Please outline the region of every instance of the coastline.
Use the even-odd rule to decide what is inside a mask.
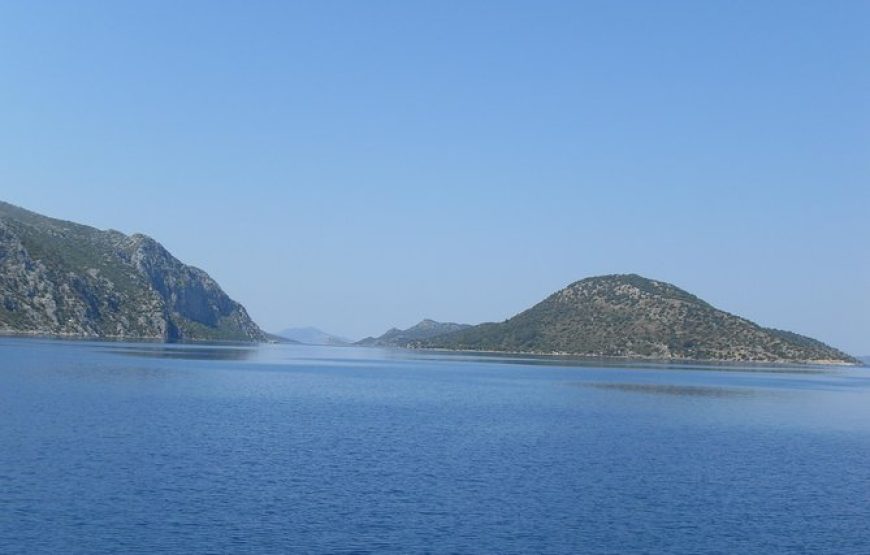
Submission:
[[[42,339],[64,341],[93,341],[141,343],[182,344],[210,344],[243,345],[275,344],[279,341],[235,340],[203,339],[196,338],[177,340],[167,340],[163,337],[151,336],[96,335],[53,333],[48,333],[36,331],[20,331],[5,329],[0,329],[0,338]]]
[[[784,366],[789,365],[835,367],[870,367],[870,364],[856,357],[854,362],[833,359],[801,360],[778,359],[774,360],[738,359],[709,359],[678,357],[669,358],[625,355],[586,354],[567,352],[556,352],[471,349],[456,349],[421,347],[373,346],[350,344],[351,347],[414,351],[421,352],[493,355],[526,356],[585,361],[606,360],[632,362],[666,363],[723,364],[747,364],[767,366]],[[0,329],[0,338],[27,338],[65,341],[95,341],[139,343],[243,345],[247,346],[279,344],[295,344],[288,341],[265,340],[261,341],[198,339],[187,339],[171,341],[161,337],[69,334],[58,333],[54,334],[35,331],[24,331]]]
[[[866,363],[856,358],[856,362],[832,359],[806,360],[791,360],[787,359],[767,360],[741,359],[707,359],[676,357],[667,358],[638,356],[593,354],[594,355],[564,352],[518,351],[500,350],[431,348],[423,347],[404,347],[408,350],[415,351],[503,355],[517,355],[541,357],[564,358],[580,360],[604,360],[673,363],[741,364],[766,365],[776,366],[789,365],[847,367],[868,367]]]

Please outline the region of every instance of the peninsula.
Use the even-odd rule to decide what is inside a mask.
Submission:
[[[117,231],[105,231],[66,221],[46,217],[0,201],[0,333],[89,338],[143,339],[170,341],[220,340],[225,341],[264,341],[268,337],[251,319],[244,307],[230,298],[206,272],[182,263],[151,237],[139,234],[129,236]]]

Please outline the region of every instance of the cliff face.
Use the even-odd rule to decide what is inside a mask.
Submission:
[[[143,235],[128,236],[116,231],[103,231],[85,226],[46,217],[0,202],[0,332],[64,336],[177,340],[230,340],[259,341],[266,338],[241,305],[229,298],[204,271],[182,264],[157,242]]]
[[[856,363],[856,359],[819,341],[793,333],[762,327],[750,321],[717,309],[695,296],[673,285],[631,274],[594,277],[577,282],[555,293],[537,305],[501,323],[488,323],[416,343],[410,346],[434,348],[571,354],[598,356],[729,361]]]

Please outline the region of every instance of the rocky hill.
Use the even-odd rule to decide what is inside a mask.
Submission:
[[[418,342],[434,338],[471,327],[470,325],[453,323],[443,323],[428,319],[424,319],[416,325],[404,330],[393,328],[377,338],[369,337],[359,341],[355,345],[366,346],[395,347],[407,347]]]
[[[412,342],[409,347],[535,353],[570,354],[590,356],[729,361],[846,363],[858,363],[856,359],[819,341],[793,333],[762,327],[750,321],[717,309],[695,296],[670,284],[631,274],[594,277],[579,281],[557,292],[533,307],[501,323],[488,323],[429,339]]]
[[[156,241],[141,234],[129,236],[116,231],[107,231],[42,216],[0,201],[0,332],[82,337],[156,339],[169,341],[188,340],[225,340],[260,341],[267,338],[240,304],[230,299],[204,271],[181,263]]]

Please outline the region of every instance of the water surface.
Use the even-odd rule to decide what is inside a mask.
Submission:
[[[670,365],[425,353],[330,347],[284,346],[256,347],[73,342],[0,338],[0,553],[212,552],[653,553],[870,553],[870,369]]]

